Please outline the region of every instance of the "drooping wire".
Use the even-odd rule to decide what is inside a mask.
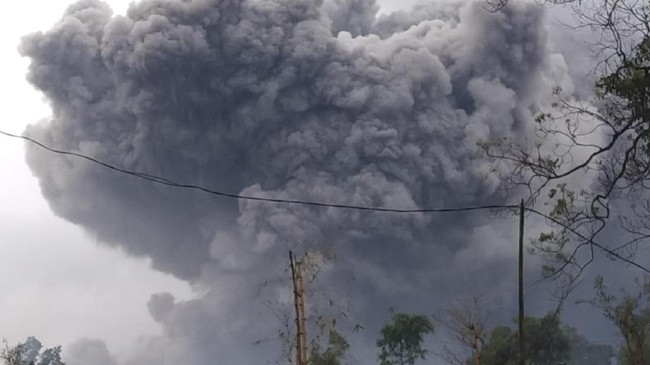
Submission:
[[[28,136],[13,134],[0,129],[0,134],[5,136],[24,140],[52,153],[80,158],[108,169],[158,184],[178,188],[197,190],[213,195],[240,200],[259,201],[263,202],[276,203],[345,209],[392,213],[446,213],[484,210],[509,209],[517,209],[519,205],[499,205],[495,204],[464,207],[442,208],[403,209],[384,207],[377,207],[341,204],[336,204],[303,200],[268,198],[230,193],[219,191],[193,184],[179,183],[163,177],[145,173],[124,169],[79,153],[60,150],[49,146]],[[533,208],[525,207],[525,210],[542,217],[566,229],[578,237],[609,255],[627,263],[650,274],[649,269],[611,250],[589,238],[560,221]]]
[[[593,238],[589,238],[567,225],[556,219],[533,208],[526,207],[525,210],[529,212],[533,213],[550,221],[554,223],[567,230],[579,238],[599,249],[609,255],[613,257],[629,264],[649,274],[650,274],[650,269],[643,266],[634,261],[623,256],[597,242]]]
[[[290,199],[270,198],[238,194],[219,191],[194,184],[181,183],[159,176],[130,170],[119,167],[76,152],[65,151],[50,147],[39,141],[27,136],[14,134],[0,130],[0,134],[8,137],[21,139],[38,146],[52,153],[79,158],[101,166],[110,170],[129,175],[151,182],[171,187],[196,190],[218,196],[242,200],[257,201],[273,203],[280,203],[320,207],[392,213],[441,213],[462,212],[484,210],[507,209],[517,208],[517,205],[501,205],[495,204],[463,207],[441,208],[404,209],[385,207],[378,207],[343,204],[337,204],[313,201]]]

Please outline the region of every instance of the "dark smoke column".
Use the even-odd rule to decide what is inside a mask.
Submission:
[[[406,208],[454,206],[500,201],[495,192],[499,182],[486,176],[492,166],[476,158],[477,142],[513,135],[524,137],[530,132],[531,108],[545,101],[552,87],[563,81],[563,59],[550,55],[541,8],[518,3],[498,14],[487,14],[478,3],[462,1],[431,2],[412,11],[376,17],[378,7],[373,0],[237,0],[143,1],[133,4],[125,16],[114,16],[107,5],[97,0],[83,0],[70,7],[58,24],[49,31],[26,36],[20,51],[31,59],[28,80],[46,95],[53,109],[52,120],[28,127],[27,134],[57,148],[82,153],[121,167],[233,193],[338,203]],[[159,356],[200,365],[214,356],[214,339],[235,333],[254,338],[253,332],[273,327],[264,310],[242,308],[242,302],[254,302],[257,286],[284,264],[287,249],[323,248],[334,244],[343,257],[323,278],[349,296],[409,301],[423,292],[416,285],[441,282],[440,292],[457,290],[440,272],[455,272],[455,255],[471,245],[472,228],[484,221],[481,215],[454,216],[392,215],[236,201],[153,185],[76,160],[58,157],[28,145],[27,160],[54,212],[97,236],[99,242],[119,247],[132,255],[150,257],[154,268],[208,288],[207,297],[186,303],[167,302],[163,316],[155,312],[166,333],[157,343],[174,349]],[[500,281],[487,274],[483,280]],[[260,324],[247,329],[247,321]]]

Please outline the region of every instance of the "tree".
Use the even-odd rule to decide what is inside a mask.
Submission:
[[[310,350],[309,364],[314,365],[342,365],[345,357],[349,348],[349,345],[346,339],[333,328],[329,332],[327,348],[323,351],[318,341],[312,341],[312,346]]]
[[[528,339],[525,349],[525,363],[531,365],[569,364],[574,365],[609,365],[614,353],[611,346],[591,343],[578,333],[576,329],[568,326],[562,326],[556,315],[552,313],[540,318],[526,317],[524,327]],[[491,330],[481,354],[482,364],[487,365],[515,365],[519,363],[518,336],[517,331],[507,326],[498,326]],[[464,362],[468,365],[473,364],[474,358],[469,358]]]
[[[531,365],[555,365],[566,364],[570,357],[570,347],[569,338],[560,325],[559,319],[552,313],[540,318],[526,317],[524,321],[524,330],[526,334],[526,339],[524,351],[525,363]],[[481,357],[484,365],[514,365],[519,363],[518,332],[506,326],[498,326],[491,331],[488,341],[482,351]],[[466,362],[471,363],[471,359]]]
[[[484,365],[495,365],[499,364],[508,365],[516,364],[518,357],[518,346],[516,342],[516,335],[510,327],[504,326],[498,326],[491,330],[487,342],[481,352],[481,356]],[[469,358],[467,362],[471,361]]]
[[[5,347],[0,353],[0,357],[5,365],[65,365],[61,360],[61,346],[46,349],[42,351],[42,343],[33,337],[29,337],[24,343],[20,343],[14,347],[9,347],[5,340]]]
[[[525,355],[529,364],[534,365],[553,365],[564,364],[569,360],[570,354],[570,348],[569,339],[561,328],[559,318],[552,313],[541,318],[528,318],[524,324],[524,330],[526,335],[525,350]]]
[[[4,340],[4,349],[0,353],[0,359],[2,359],[4,365],[12,365],[21,364],[21,352],[18,346],[14,347],[9,347],[9,346],[6,340]]]
[[[526,317],[524,326],[528,339],[525,349],[525,363],[531,365],[551,364],[592,365],[609,365],[614,353],[611,346],[591,343],[577,332],[576,328],[561,325],[554,313],[538,318]],[[518,336],[516,330],[506,326],[498,326],[491,330],[481,355],[483,365],[515,365],[519,363]],[[466,359],[466,364],[472,365],[474,358]]]
[[[454,344],[470,352],[471,356],[471,365],[481,365],[482,361],[481,354],[486,341],[487,334],[485,323],[487,317],[478,297],[474,297],[469,300],[460,300],[453,304],[451,308],[447,310],[443,318],[436,319],[447,331]],[[438,355],[451,365],[464,365],[469,362],[459,353],[453,348],[443,344],[442,352]]]
[[[345,354],[348,345],[345,338],[336,331],[337,322],[342,322],[349,318],[349,305],[344,298],[329,286],[319,283],[318,276],[323,265],[334,258],[333,252],[329,250],[312,250],[305,253],[297,259],[300,263],[304,292],[307,328],[308,327],[307,335],[311,338],[311,349],[308,357],[315,356],[318,361],[325,361],[324,364],[330,364],[335,358],[340,362],[340,358],[332,357],[345,347],[341,359]],[[274,362],[280,364],[293,363],[296,355],[296,345],[297,339],[295,306],[293,301],[289,302],[277,299],[274,291],[274,298],[265,302],[266,306],[275,316],[278,320],[280,327],[273,336],[255,341],[254,345],[259,345],[274,341],[278,341],[280,345],[280,357]],[[290,276],[290,267],[286,266],[282,276],[275,280],[267,280],[261,285],[260,289],[271,287],[277,289],[277,284],[286,282],[286,276]],[[322,339],[328,336],[329,341],[324,352],[321,348]],[[284,290],[292,290],[285,286]]]
[[[509,0],[485,0],[488,6],[487,8],[489,11],[496,12],[500,11],[506,7],[509,2]],[[543,3],[558,4],[563,4],[575,2],[577,0],[544,0]]]
[[[595,252],[602,252],[612,258],[622,260],[643,270],[647,269],[633,262],[634,249],[640,242],[650,239],[650,207],[647,188],[650,184],[650,8],[647,2],[631,0],[599,0],[572,7],[579,27],[589,27],[600,35],[593,49],[600,58],[595,72],[597,81],[594,86],[594,97],[590,100],[576,100],[574,96],[565,94],[559,87],[554,90],[555,100],[551,105],[540,106],[535,121],[536,139],[522,143],[514,138],[487,142],[481,145],[486,155],[506,167],[502,175],[506,188],[524,190],[528,196],[527,203],[529,211],[545,217],[556,229],[551,232],[545,232],[535,241],[535,251],[543,253],[547,260],[543,270],[546,276],[553,279],[562,279],[564,290],[570,290],[585,267],[593,261]],[[619,242],[600,243],[599,236],[611,225],[627,232]],[[535,204],[541,201],[546,208],[534,209]],[[613,211],[614,206],[623,208]],[[494,0],[504,4],[508,1]]]
[[[650,359],[650,281],[647,279],[642,282],[636,282],[640,290],[635,294],[630,294],[624,291],[621,292],[621,297],[619,298],[609,293],[602,277],[598,277],[595,282],[596,296],[592,303],[602,309],[605,316],[616,326],[624,340],[624,344],[619,355],[621,364],[634,365],[646,365]]]
[[[428,317],[421,315],[414,315],[399,313],[393,316],[392,321],[381,329],[381,336],[376,345],[380,348],[380,353],[379,357],[381,365],[413,365],[418,358],[425,359],[428,352],[423,346],[424,335],[433,334],[434,328],[432,322]]]
[[[578,333],[575,328],[566,326],[563,330],[568,339],[570,347],[570,365],[611,365],[611,360],[614,356],[614,352],[611,346],[602,344],[592,343]]]

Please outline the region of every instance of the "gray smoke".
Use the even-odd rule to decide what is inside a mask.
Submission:
[[[126,16],[113,16],[109,7],[98,0],[82,0],[69,8],[54,29],[25,37],[20,51],[31,59],[28,80],[45,94],[53,110],[53,120],[28,127],[27,134],[57,148],[82,153],[117,166],[232,193],[346,204],[408,208],[461,206],[504,201],[496,194],[499,181],[488,173],[494,166],[477,158],[477,143],[506,136],[526,138],[531,132],[533,110],[548,100],[553,85],[570,86],[563,58],[553,54],[547,38],[543,8],[519,2],[496,14],[487,13],[478,2],[434,1],[410,11],[377,16],[378,5],[372,0],[146,0],[132,5]],[[287,249],[333,251],[338,258],[324,264],[318,285],[339,303],[350,303],[351,316],[369,328],[357,341],[359,346],[372,346],[377,325],[387,317],[388,306],[428,313],[447,304],[444,298],[489,287],[493,294],[509,293],[513,286],[514,221],[491,221],[486,213],[444,215],[399,215],[232,200],[155,185],[103,169],[83,161],[53,156],[29,145],[26,158],[54,212],[97,236],[100,243],[116,246],[133,255],[151,258],[153,267],[207,289],[202,298],[177,303],[170,294],[155,294],[149,304],[150,314],[163,326],[163,336],[141,340],[124,360],[124,364],[253,364],[273,360],[278,343],[250,344],[275,334],[280,325],[265,302],[288,305]],[[509,307],[511,302],[501,297],[499,304]]]
[[[111,356],[107,348],[105,343],[99,340],[89,339],[82,339],[70,346],[65,353],[65,363],[69,365],[116,365],[116,361]]]

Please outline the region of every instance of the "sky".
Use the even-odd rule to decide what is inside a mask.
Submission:
[[[192,292],[188,285],[167,275],[151,270],[146,259],[134,259],[117,250],[97,246],[92,237],[84,233],[82,229],[55,216],[41,195],[38,185],[25,163],[23,143],[5,138],[0,144],[2,187],[1,227],[4,234],[0,248],[0,254],[7,260],[0,267],[0,290],[3,294],[0,303],[0,336],[12,343],[22,341],[28,336],[36,335],[47,345],[68,345],[84,336],[102,338],[118,350],[124,348],[140,335],[160,332],[159,328],[147,313],[146,304],[151,292],[170,291],[181,297],[192,297]],[[2,77],[4,84],[0,91],[6,103],[2,129],[20,135],[27,125],[49,116],[51,112],[42,95],[25,81],[28,60],[18,55],[17,48],[22,36],[35,31],[47,29],[57,21],[71,1],[21,1],[6,5],[13,15],[3,23],[0,38],[3,62]],[[111,6],[118,12],[124,12],[129,1],[112,1]]]
[[[94,51],[93,34],[108,21],[106,8],[87,0],[73,10],[56,31],[24,40],[22,51],[34,61],[30,79],[42,93],[25,80],[30,60],[17,52],[23,35],[51,29],[72,1],[20,1],[5,5],[12,16],[0,25],[4,111],[2,129],[19,135],[29,126],[29,136],[131,168],[253,195],[415,208],[421,202],[439,206],[456,206],[499,201],[495,181],[484,176],[491,166],[473,159],[475,143],[483,137],[530,136],[531,103],[548,103],[551,88],[558,84],[580,96],[590,81],[583,74],[588,57],[581,44],[550,25],[541,8],[524,4],[493,18],[462,1],[433,2],[416,10],[385,16],[374,26],[368,22],[373,2],[368,0],[331,1],[326,9],[329,28],[347,31],[336,38],[322,32],[323,24],[312,19],[311,4],[288,10],[280,6],[236,12],[228,7],[220,11],[247,20],[219,34],[226,40],[218,57],[201,27],[223,15],[181,5],[138,7],[131,16],[142,22],[113,21],[101,53],[110,68],[106,70],[86,55]],[[0,336],[13,343],[35,335],[47,346],[62,345],[74,355],[71,365],[108,348],[104,364],[176,364],[181,358],[189,365],[202,364],[219,354],[225,363],[248,350],[243,345],[273,335],[278,322],[268,316],[288,299],[282,270],[287,250],[330,249],[337,253],[337,263],[324,263],[322,287],[327,296],[354,304],[351,313],[373,331],[373,321],[389,317],[389,306],[415,311],[441,311],[454,296],[483,291],[501,319],[514,307],[513,292],[515,221],[474,214],[441,218],[414,215],[407,218],[271,206],[253,202],[234,203],[135,182],[77,161],[59,159],[4,136],[0,142],[1,199],[0,286]],[[361,360],[371,355],[373,333],[353,339]],[[549,307],[542,290],[529,295],[531,312],[541,313]],[[411,7],[412,1],[380,1],[380,15]],[[125,14],[129,1],[107,1],[116,14]],[[205,126],[211,115],[219,115],[229,125]],[[255,363],[274,343],[250,354],[249,363]],[[138,46],[130,50],[123,41],[128,33],[139,40]],[[281,19],[304,19],[300,26]],[[176,26],[180,19],[192,26]],[[168,43],[161,34],[174,35]]]
[[[7,259],[0,267],[0,336],[12,343],[22,341],[29,336],[36,336],[47,346],[59,345],[68,346],[83,337],[103,339],[115,353],[123,352],[140,336],[160,333],[161,329],[149,315],[146,304],[153,292],[169,292],[180,298],[191,298],[194,294],[189,284],[170,276],[151,269],[148,259],[134,258],[117,249],[98,246],[94,238],[79,227],[56,216],[49,208],[39,189],[38,184],[25,162],[23,142],[4,138],[0,144],[0,175],[2,180],[0,217],[0,225],[4,234],[0,246],[0,256]],[[5,101],[2,130],[20,135],[27,125],[49,117],[51,111],[42,95],[26,82],[25,77],[29,60],[19,54],[17,50],[21,38],[29,33],[48,29],[59,20],[65,9],[76,1],[56,0],[27,0],[7,3],[5,9],[13,15],[0,24],[0,48],[4,66],[1,70],[3,84],[0,93]],[[382,13],[409,7],[413,1],[382,1]],[[111,0],[107,2],[117,14],[125,13],[132,0]]]

